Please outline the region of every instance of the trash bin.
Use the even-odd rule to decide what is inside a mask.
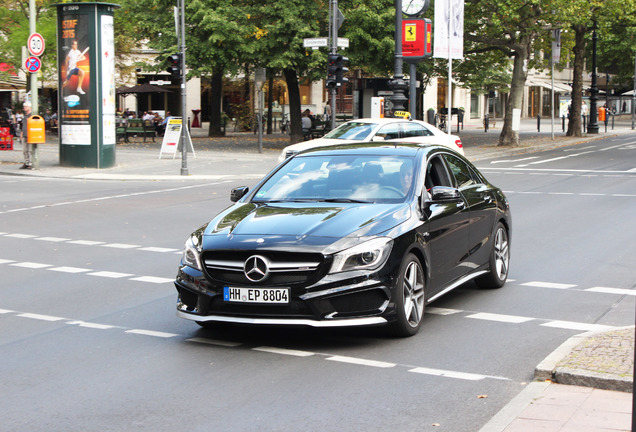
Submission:
[[[427,112],[427,122],[430,124],[434,125],[436,124],[435,119],[435,110],[433,109],[429,109]]]
[[[36,115],[27,118],[27,144],[38,144],[46,142],[45,137],[45,123],[43,117]]]

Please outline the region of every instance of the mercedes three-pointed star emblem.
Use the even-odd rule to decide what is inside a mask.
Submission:
[[[267,259],[259,255],[253,255],[246,260],[244,266],[244,273],[247,278],[248,279],[253,282],[262,282],[268,277],[269,273],[269,263]]]

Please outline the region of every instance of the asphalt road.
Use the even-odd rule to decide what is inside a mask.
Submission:
[[[2,431],[330,431],[477,431],[531,381],[535,366],[570,336],[586,331],[634,324],[636,278],[632,246],[636,235],[636,134],[574,146],[498,159],[482,160],[476,164],[491,182],[503,188],[512,204],[513,220],[511,272],[508,284],[500,290],[481,290],[470,283],[429,305],[421,333],[409,339],[394,339],[375,329],[332,330],[229,327],[205,330],[175,316],[176,293],[172,284],[182,246],[189,233],[229,204],[229,188],[246,182],[238,178],[231,181],[92,181],[27,177],[0,177],[0,358]]]

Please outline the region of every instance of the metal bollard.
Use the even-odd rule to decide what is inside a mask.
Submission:
[[[567,117],[563,116],[562,117],[562,132],[565,132],[565,118]]]
[[[488,132],[489,126],[489,117],[487,113],[484,118],[484,122],[485,132]]]
[[[541,116],[539,115],[537,115],[537,130],[540,134],[541,119]]]

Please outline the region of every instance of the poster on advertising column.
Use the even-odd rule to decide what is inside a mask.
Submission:
[[[59,109],[58,120],[61,125],[61,132],[60,141],[62,145],[91,145],[91,128],[90,117],[91,113],[90,86],[91,79],[90,60],[91,56],[89,34],[89,17],[85,14],[78,13],[79,9],[68,7],[59,18],[61,23],[61,40],[58,70],[60,75],[59,80],[60,84],[59,89],[62,103]]]
[[[101,86],[101,102],[103,141],[103,145],[116,145],[116,113],[115,66],[114,43],[114,17],[110,15],[101,15],[100,19],[101,21]]]

